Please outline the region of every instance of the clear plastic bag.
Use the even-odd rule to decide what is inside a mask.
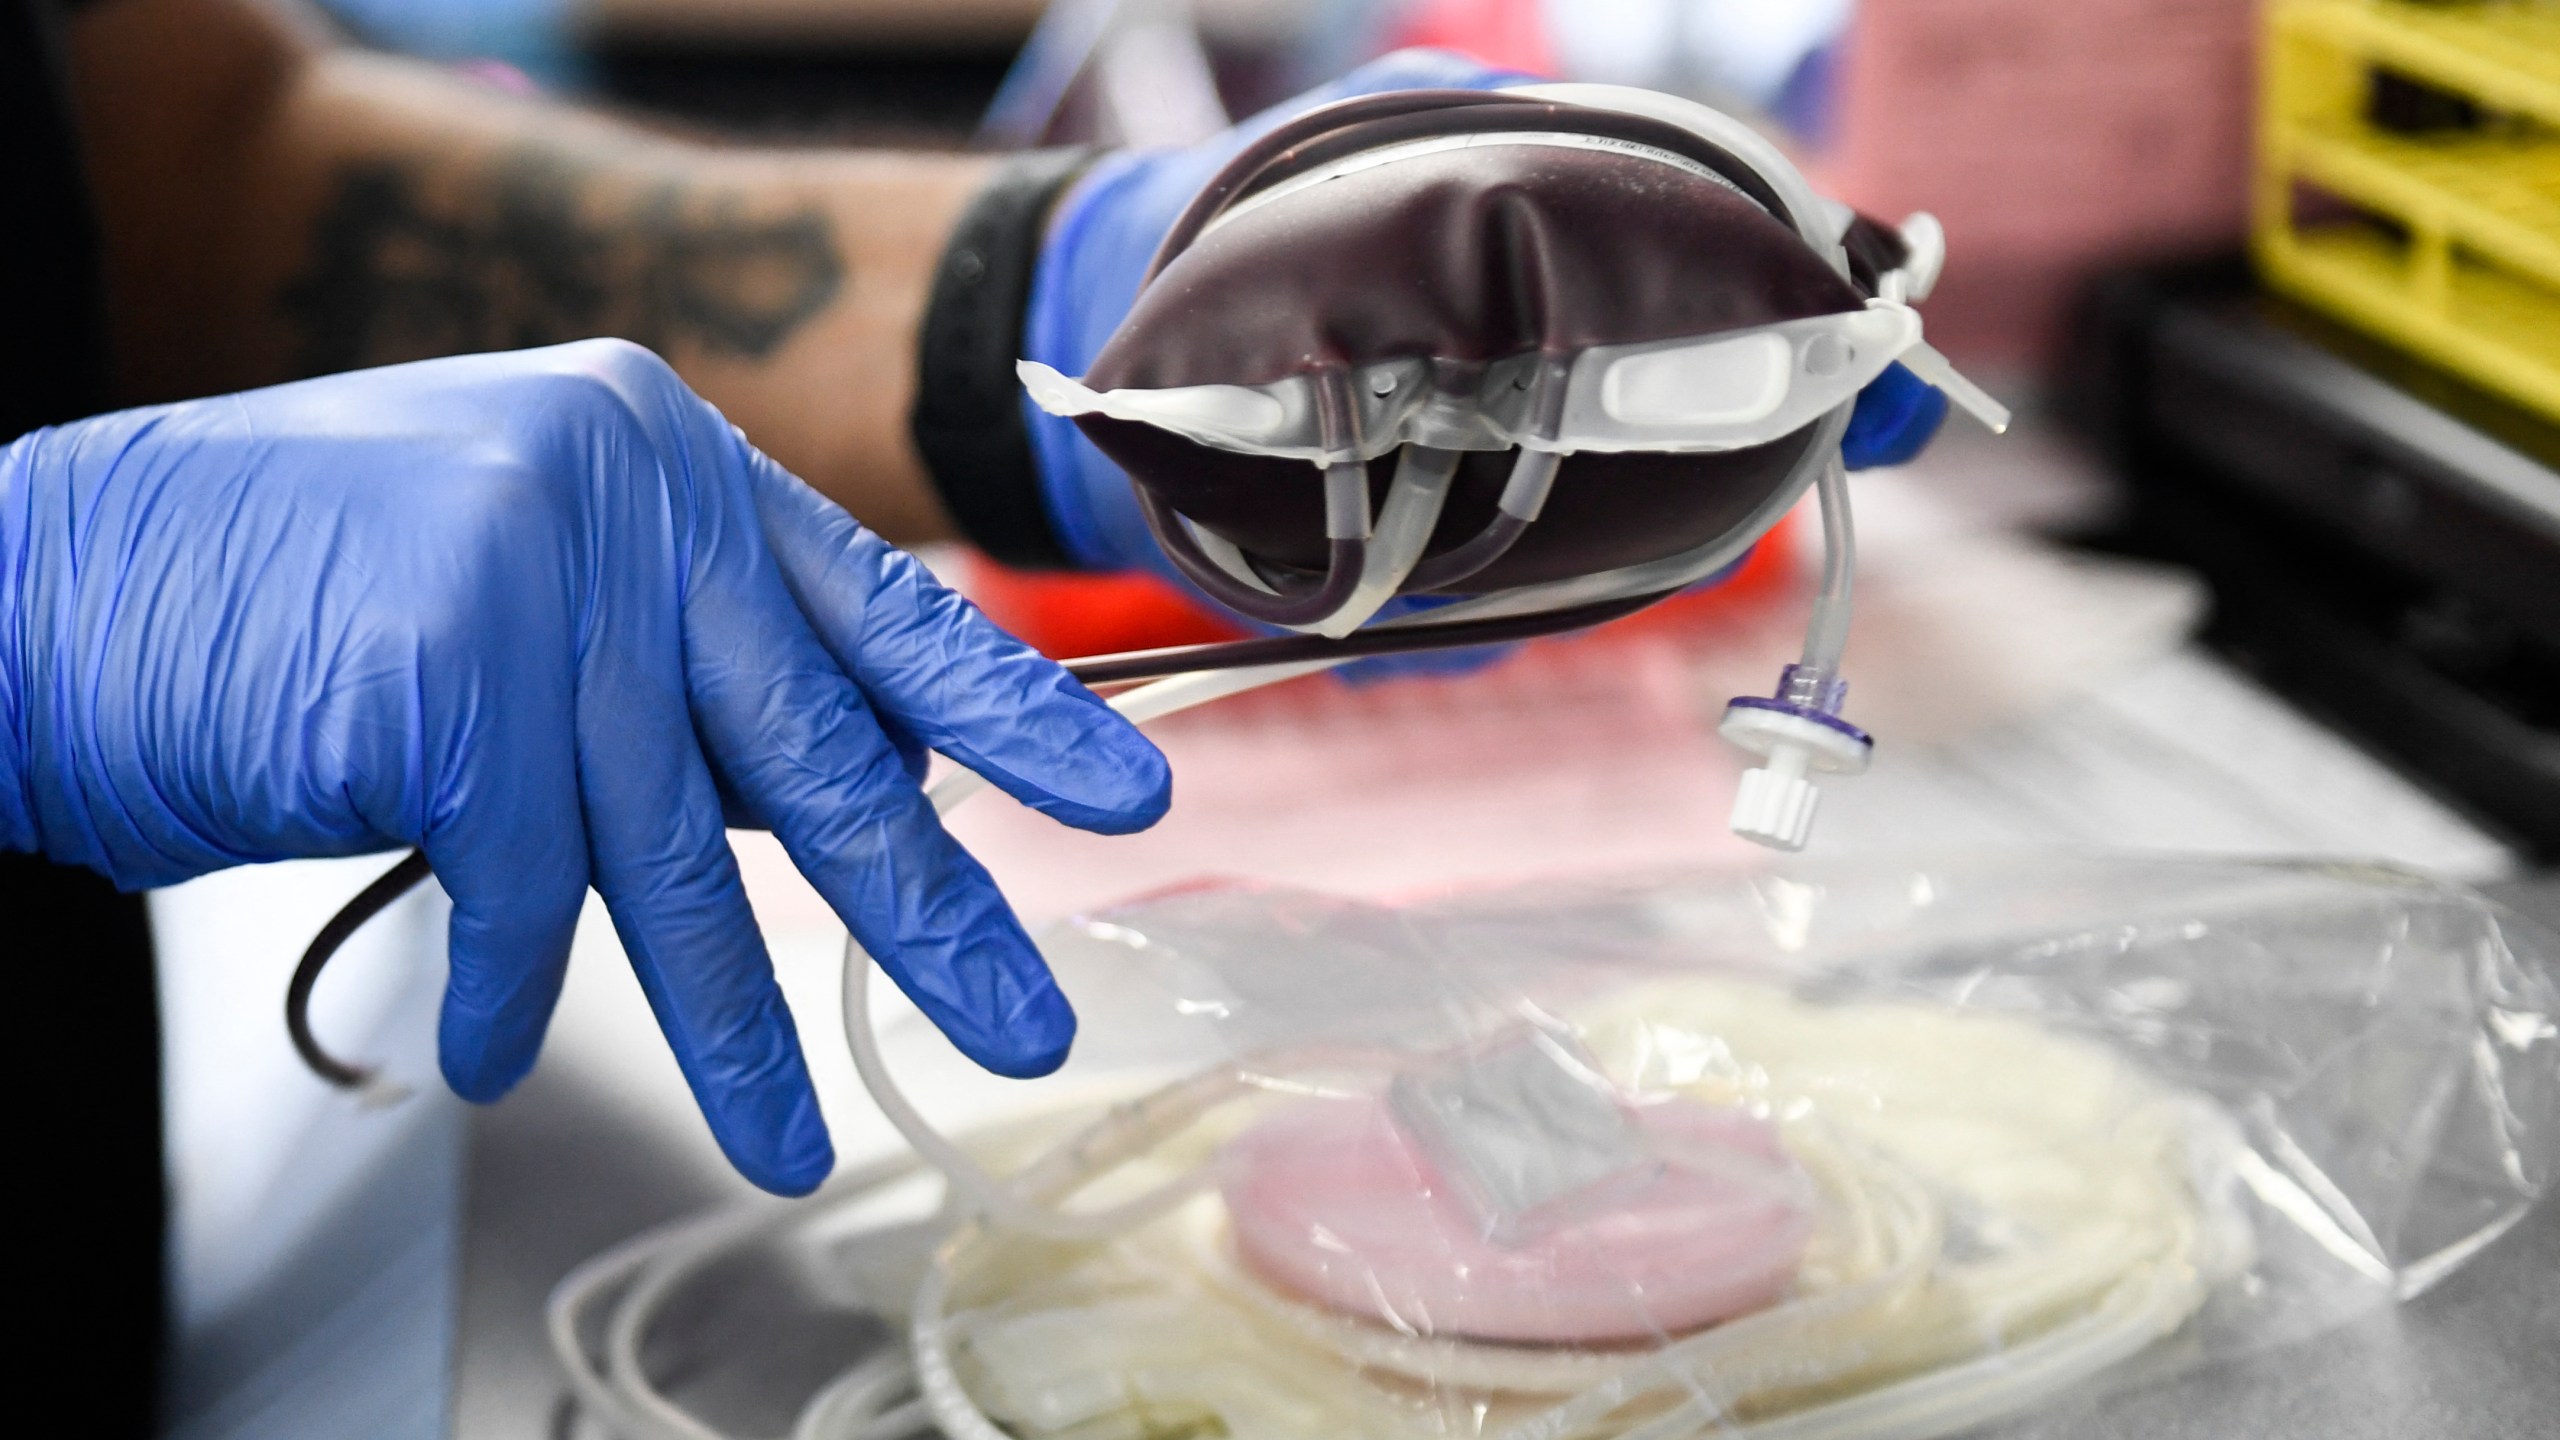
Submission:
[[[872,1387],[959,1440],[1165,1436],[1927,1436],[1951,1433],[2080,1389],[2125,1383],[2297,1340],[2428,1287],[2520,1218],[2549,1183],[2560,1146],[2560,942],[2464,890],[2377,867],[2007,858],[1918,868],[1875,865],[1513,889],[1391,907],[1236,887],[1168,895],[1059,927],[1044,943],[1096,1044],[1078,1062],[1117,1103],[1011,1129],[975,1147],[1027,1224],[962,1213],[851,1223],[860,1195],[805,1213],[798,1256],[837,1302],[905,1324],[920,1401]],[[873,1234],[895,1237],[902,1267],[865,1261]]]

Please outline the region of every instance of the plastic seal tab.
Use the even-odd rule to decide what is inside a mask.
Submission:
[[[1375,1440],[1898,1440],[1983,1428],[2126,1384],[2233,1362],[2306,1383],[2276,1350],[2413,1297],[2481,1255],[2560,1175],[2560,938],[2461,888],[2372,862],[2293,864],[1987,851],[1918,869],[1864,862],[1791,868],[1788,878],[1713,870],[1468,891],[1386,905],[1266,887],[1188,888],[1062,923],[1042,947],[1093,1026],[1066,1079],[962,1137],[925,1136],[948,1186],[918,1177],[908,1156],[857,1169],[802,1206],[729,1209],[650,1234],[579,1268],[554,1296],[549,1336],[582,1405],[619,1434],[731,1439],[657,1386],[663,1374],[774,1389],[770,1347],[861,1316],[879,1339],[805,1394],[793,1436],[944,1434],[955,1440],[1086,1440],[1177,1431],[1264,1440],[1351,1434]],[[1530,1022],[1557,1040],[1529,1081],[1539,1094],[1590,1064],[1660,1173],[1508,1248],[1489,1242],[1388,1098],[1395,1076],[1493,1089]],[[914,1026],[890,1043],[897,1067],[965,1063]],[[2227,1385],[2162,1394],[2175,1417],[2209,1418]]]
[[[1440,449],[1501,450],[1518,446],[1561,453],[1713,453],[1747,449],[1785,438],[1846,404],[1893,363],[1921,345],[1922,328],[1916,310],[1878,299],[1865,308],[1713,334],[1587,348],[1572,356],[1559,416],[1542,424],[1536,403],[1557,386],[1535,353],[1485,365],[1473,392],[1454,391],[1421,360],[1400,360],[1358,368],[1346,387],[1357,439],[1325,434],[1321,375],[1296,376],[1260,385],[1207,385],[1099,391],[1036,361],[1016,365],[1029,396],[1045,411],[1068,418],[1098,416],[1146,424],[1218,450],[1327,464],[1376,458],[1410,442]]]

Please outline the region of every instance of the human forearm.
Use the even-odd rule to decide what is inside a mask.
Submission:
[[[1041,17],[1045,0],[856,0],[728,0],[713,6],[697,0],[578,0],[574,9],[582,26],[605,36],[723,41],[896,40],[951,44],[1019,41]]]
[[[420,65],[340,48],[242,0],[113,0],[84,16],[73,39],[100,203],[110,237],[109,275],[121,381],[129,400],[171,399],[379,363],[612,334],[648,343],[763,446],[886,534],[908,541],[943,537],[949,526],[907,438],[916,323],[945,234],[983,175],[983,162],[955,157],[833,151],[765,151],[692,144],[547,102],[508,96]],[[226,91],[200,78],[215,69],[234,78]],[[175,65],[190,50],[221,61]]]

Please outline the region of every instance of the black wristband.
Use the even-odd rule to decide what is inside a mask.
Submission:
[[[941,257],[918,344],[918,395],[909,419],[912,437],[946,509],[965,538],[1002,564],[1054,570],[1072,565],[1047,516],[1023,415],[1015,364],[1022,351],[1024,316],[1047,219],[1059,195],[1085,170],[1094,152],[1076,148],[1026,152],[1006,159],[965,211]]]

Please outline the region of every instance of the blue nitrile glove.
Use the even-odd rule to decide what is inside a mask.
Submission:
[[[866,948],[970,1058],[1006,1075],[1042,1074],[1065,1058],[1074,1016],[987,873],[944,831],[918,788],[919,745],[947,753],[1057,820],[1109,834],[1148,826],[1169,804],[1169,771],[1154,747],[1063,671],[993,627],[920,567],[770,461],[644,349],[602,341],[378,369],[201,402],[119,413],[28,435],[0,452],[0,846],[93,866],[126,887],[162,885],[239,863],[422,846],[454,904],[439,1057],[452,1088],[477,1101],[505,1093],[534,1063],[587,887],[600,891],[696,1099],[731,1161],[767,1190],[808,1192],[833,1158],[795,1035],[723,834],[723,795],[744,819],[769,826]]]
[[[1948,414],[1949,401],[1943,392],[1923,381],[1898,362],[1890,366],[1860,393],[1841,444],[1844,463],[1851,471],[1909,463],[1931,442]]]
[[[1252,139],[1292,116],[1337,100],[1406,88],[1489,89],[1530,80],[1515,72],[1491,70],[1445,51],[1409,50],[1391,54],[1247,120],[1212,140],[1181,150],[1113,154],[1096,164],[1058,204],[1036,271],[1023,329],[1026,356],[1070,375],[1083,375],[1129,311],[1161,240],[1198,191]],[[1049,516],[1065,552],[1080,567],[1099,571],[1146,570],[1182,583],[1154,542],[1126,474],[1090,443],[1071,420],[1044,412],[1025,398],[1023,405]],[[1850,469],[1902,462],[1926,444],[1946,410],[1944,397],[1896,365],[1862,394],[1843,451]],[[1490,652],[1464,651],[1362,662],[1363,667],[1444,670],[1463,667]]]

